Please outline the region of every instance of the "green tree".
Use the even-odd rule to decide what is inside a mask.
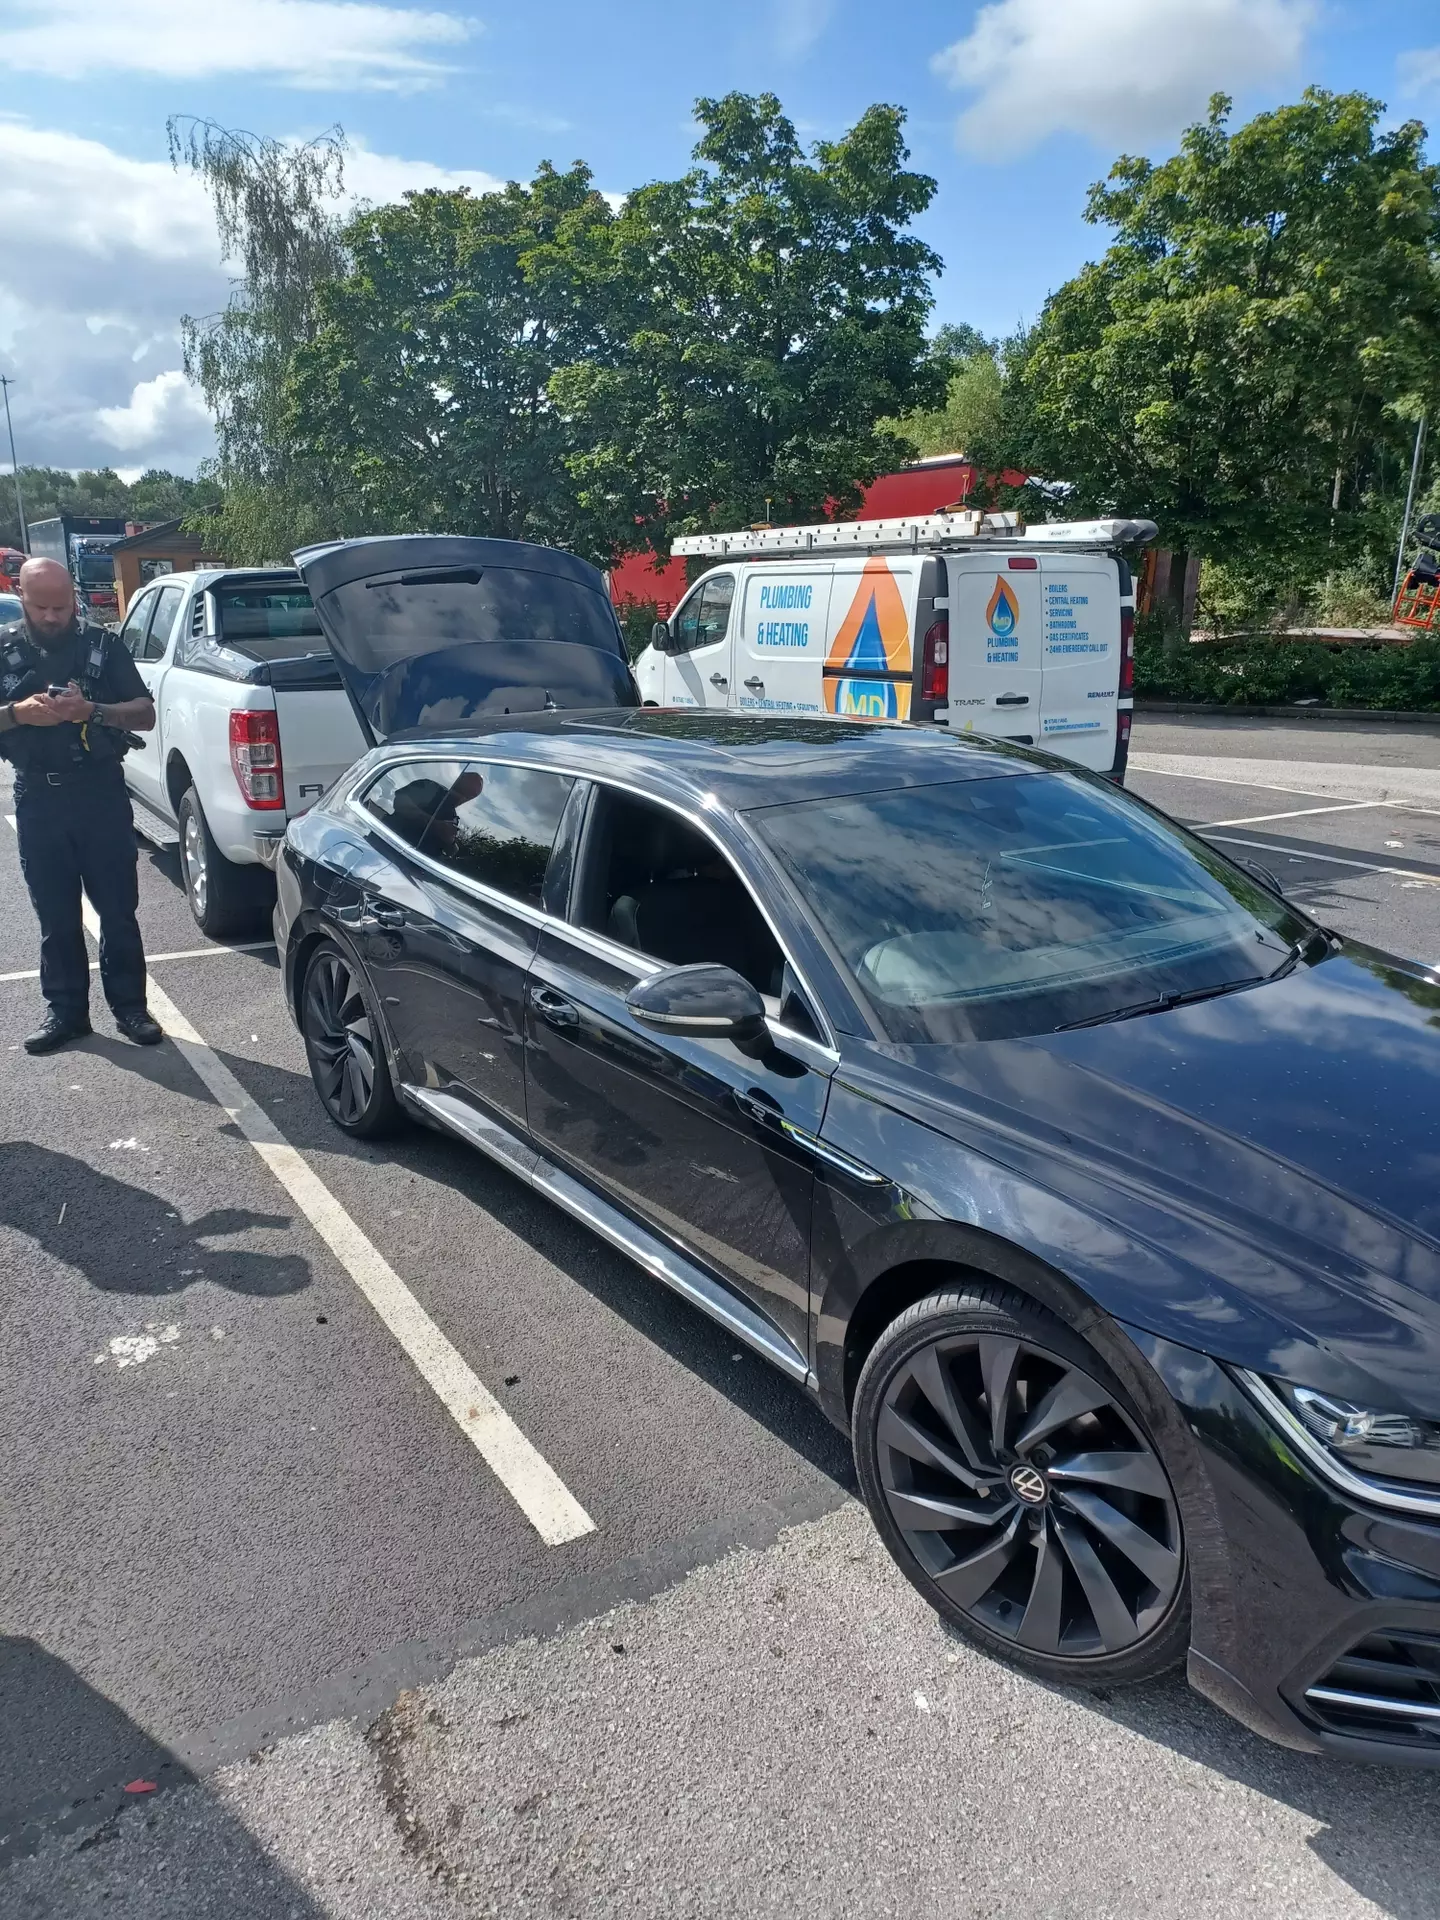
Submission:
[[[588,526],[566,463],[574,442],[546,389],[554,372],[587,356],[596,363],[606,350],[595,295],[608,277],[612,210],[578,162],[563,174],[543,164],[533,182],[490,193],[424,192],[356,217],[341,236],[351,268],[320,290],[315,337],[296,354],[286,433],[322,484],[338,527],[347,532],[437,530],[556,542],[608,557],[607,541]]]
[[[1416,121],[1379,132],[1382,104],[1363,95],[1311,90],[1300,101],[1228,131],[1229,100],[1217,94],[1206,121],[1185,133],[1179,153],[1160,164],[1125,156],[1090,193],[1087,218],[1115,229],[1115,243],[1050,299],[1013,372],[1008,400],[1029,467],[1074,482],[1076,509],[1153,516],[1167,545],[1222,561],[1239,556],[1315,573],[1345,566],[1376,536],[1376,501],[1402,474],[1416,410],[1440,401],[1440,171],[1424,159],[1425,129]]]
[[[295,354],[315,335],[319,289],[346,269],[340,208],[345,140],[338,128],[299,146],[182,117],[168,122],[172,163],[196,173],[208,189],[215,209],[222,256],[241,268],[235,289],[222,313],[181,320],[186,373],[199,387],[215,419],[217,454],[212,476],[223,486],[223,505],[210,526],[218,544],[235,564],[261,563],[287,557],[295,544],[334,531],[323,489],[295,449],[289,429],[289,385]]]
[[[982,446],[988,455],[1003,437],[1005,392],[1000,343],[987,338],[965,323],[941,327],[929,344],[929,357],[944,381],[944,400],[940,408],[916,409],[886,423],[922,457],[955,451],[973,455]]]
[[[576,442],[568,463],[590,523],[608,528],[613,546],[666,545],[675,532],[777,519],[818,518],[830,504],[853,506],[864,484],[909,451],[887,416],[941,400],[944,374],[927,355],[923,330],[937,256],[906,229],[934,196],[934,180],[906,169],[900,109],[874,105],[841,140],[817,142],[807,156],[773,94],[697,101],[703,136],[695,150],[698,166],[678,182],[652,184],[632,194],[614,226],[612,264],[595,288],[611,350],[558,370],[549,388]]]

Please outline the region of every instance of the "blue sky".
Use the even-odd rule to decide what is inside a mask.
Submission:
[[[1035,315],[1046,294],[1105,244],[1081,219],[1086,188],[1121,150],[1165,153],[1215,88],[1235,94],[1238,116],[1295,97],[1305,84],[1366,89],[1388,102],[1391,116],[1440,121],[1440,13],[1431,0],[917,0],[886,11],[865,0],[732,0],[724,6],[641,0],[550,0],[504,9],[479,0],[411,6],[330,0],[0,0],[8,86],[0,120],[0,201],[8,243],[0,252],[0,371],[11,373],[21,460],[192,468],[209,446],[208,422],[179,373],[178,314],[212,310],[226,285],[203,197],[165,165],[165,117],[181,111],[287,138],[341,122],[354,144],[349,183],[364,198],[389,199],[408,187],[529,176],[539,160],[587,159],[600,186],[614,193],[684,169],[695,135],[689,109],[697,94],[773,89],[807,138],[839,133],[876,99],[906,108],[914,163],[940,182],[922,231],[945,261],[934,314],[1000,333]]]

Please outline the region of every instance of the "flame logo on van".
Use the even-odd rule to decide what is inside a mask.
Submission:
[[[992,635],[999,640],[1010,640],[1014,635],[1018,624],[1019,610],[1015,596],[1004,579],[997,576],[995,587],[986,609],[986,618]]]

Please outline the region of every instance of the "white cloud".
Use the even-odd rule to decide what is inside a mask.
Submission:
[[[263,77],[294,87],[410,89],[435,83],[446,71],[442,52],[465,43],[476,24],[454,13],[375,4],[362,0],[228,0],[203,6],[191,0],[10,0],[3,47],[7,71],[40,73],[69,81],[91,74],[143,73],[181,81],[235,73]]]
[[[1079,133],[1105,146],[1135,149],[1172,135],[1203,112],[1211,92],[1234,92],[1283,78],[1297,67],[1315,11],[1313,0],[1059,0],[993,0],[977,14],[969,34],[935,56],[932,67],[955,88],[977,94],[958,122],[959,143],[973,153],[998,160],[1012,159],[1057,132]]]
[[[376,153],[361,141],[351,137],[343,166],[347,195],[356,201],[382,205],[399,199],[406,191],[445,190],[467,187],[476,194],[497,190],[505,184],[500,178],[480,170],[446,169],[428,161],[407,159]]]
[[[208,433],[211,421],[200,397],[180,369],[171,369],[134,386],[128,405],[101,407],[96,416],[101,432],[118,452],[129,453],[159,444],[171,444]]]
[[[127,467],[164,466],[184,473],[213,450],[210,421],[180,369],[179,318],[184,313],[203,315],[221,309],[231,290],[207,195],[197,180],[160,160],[132,160],[94,141],[0,117],[0,177],[4,182],[0,268],[0,369],[17,379],[11,394],[19,458],[66,467],[107,464],[123,454]],[[493,177],[477,170],[453,171],[372,151],[353,142],[346,163],[348,198],[384,202],[411,188],[492,187]]]
[[[1401,93],[1407,97],[1413,97],[1433,89],[1440,89],[1440,46],[1410,50],[1400,55],[1397,64]]]
[[[801,57],[810,51],[829,27],[836,11],[836,0],[778,0],[773,25],[775,45],[782,57],[792,59]]]

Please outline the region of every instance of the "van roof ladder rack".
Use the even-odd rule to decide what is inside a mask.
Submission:
[[[747,528],[732,532],[679,536],[670,547],[675,557],[789,557],[849,551],[929,552],[939,550],[960,550],[999,543],[1095,549],[1147,544],[1156,537],[1156,524],[1148,520],[1118,519],[1041,523],[1027,527],[1017,514],[967,511],[890,519],[826,522],[800,526]]]

